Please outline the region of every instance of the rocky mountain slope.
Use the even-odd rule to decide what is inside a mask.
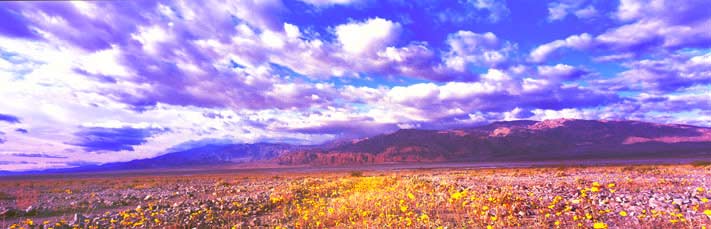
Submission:
[[[283,154],[275,160],[281,164],[300,164],[337,165],[359,163],[418,162],[455,161],[512,161],[576,159],[649,158],[692,156],[711,156],[711,128],[698,127],[689,125],[659,124],[634,121],[622,121],[558,119],[556,120],[495,122],[488,125],[472,128],[448,130],[423,130],[409,129],[378,136],[328,149],[313,149]]]

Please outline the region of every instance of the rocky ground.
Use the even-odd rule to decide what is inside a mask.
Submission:
[[[0,228],[123,228],[127,227],[150,228],[161,227],[196,228],[269,226],[286,228],[390,226],[399,227],[460,227],[501,228],[525,226],[598,228],[665,227],[703,228],[711,226],[711,167],[676,165],[670,166],[553,167],[543,168],[473,169],[442,169],[348,172],[322,172],[203,174],[197,175],[89,177],[16,178],[0,180]]]

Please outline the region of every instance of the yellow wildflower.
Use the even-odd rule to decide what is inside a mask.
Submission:
[[[706,211],[705,209],[703,213],[706,215],[711,217],[711,209],[707,209]]]
[[[604,229],[608,228],[607,224],[606,224],[602,222],[596,222],[593,224],[593,228],[596,229]]]
[[[466,192],[456,192],[452,194],[451,197],[452,199],[457,200],[463,197],[465,193]]]
[[[621,211],[620,210],[619,215],[624,217],[628,215],[626,211]]]
[[[419,220],[426,223],[427,222],[429,221],[429,216],[427,214],[423,213],[424,214],[420,215]]]

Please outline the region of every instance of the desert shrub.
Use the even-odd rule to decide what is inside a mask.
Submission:
[[[363,176],[363,172],[361,171],[354,171],[350,172],[350,175],[353,177],[361,177]]]
[[[702,167],[711,166],[711,161],[697,160],[699,161],[693,161],[691,164],[692,166],[697,167]]]
[[[5,192],[0,191],[0,200],[14,200],[15,198],[15,196]]]

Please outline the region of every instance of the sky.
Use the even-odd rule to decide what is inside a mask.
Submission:
[[[208,1],[116,1],[0,2],[0,170],[20,170],[69,167],[154,157],[187,146],[214,143],[284,142],[294,144],[318,144],[332,140],[360,138],[407,128],[440,129],[482,125],[495,121],[524,119],[539,120],[562,118],[629,120],[711,126],[711,0],[666,1],[662,0],[558,0],[550,1],[528,0],[495,1],[491,0],[300,0],[260,0]]]

